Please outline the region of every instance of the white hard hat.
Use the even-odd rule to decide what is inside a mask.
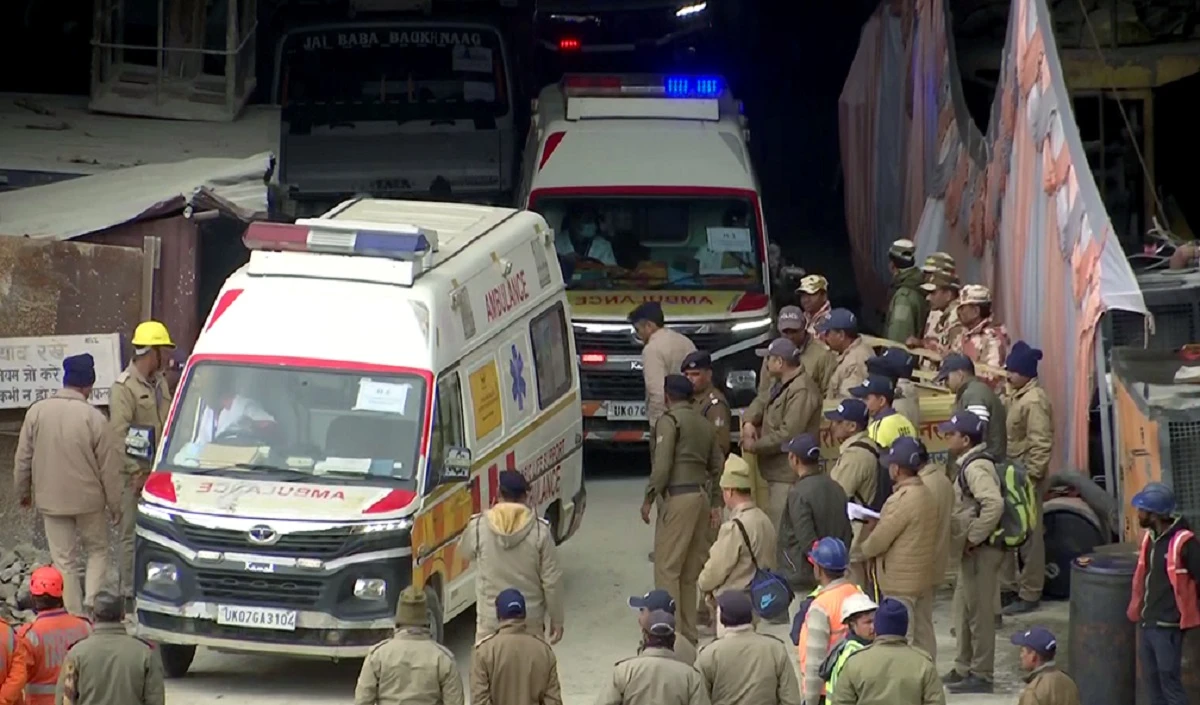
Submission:
[[[842,602],[841,619],[842,622],[846,622],[853,616],[862,613],[876,610],[878,605],[866,595],[860,592],[849,596]]]

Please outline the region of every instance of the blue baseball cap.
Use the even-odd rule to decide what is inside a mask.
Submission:
[[[865,404],[860,399],[844,399],[836,408],[824,413],[825,418],[831,421],[848,421],[865,425],[868,421],[869,413]]]
[[[1011,638],[1011,643],[1016,646],[1026,647],[1045,657],[1051,657],[1056,653],[1057,642],[1053,633],[1042,627],[1035,626],[1027,630],[1014,634]]]
[[[495,601],[498,619],[511,619],[522,618],[526,616],[526,602],[522,593],[518,590],[514,588],[508,588],[500,592]]]
[[[911,379],[916,365],[915,357],[902,348],[889,347],[880,354],[869,359],[866,364],[869,373],[880,375],[894,379]]]
[[[835,330],[840,330],[856,334],[858,331],[858,323],[857,318],[850,310],[843,308],[838,308],[832,310],[826,318],[817,324],[817,329],[820,333]]]
[[[956,411],[948,421],[939,424],[938,430],[943,433],[956,432],[975,437],[979,437],[983,435],[986,422],[975,414],[969,411]]]
[[[522,473],[516,470],[506,470],[499,473],[498,478],[499,488],[510,495],[522,495],[527,493],[529,489],[527,480]]]
[[[637,610],[662,611],[670,614],[674,614],[676,607],[675,601],[666,590],[657,589],[649,592],[642,596],[632,596],[628,598],[628,603],[630,607]]]
[[[781,444],[781,451],[785,453],[793,453],[802,458],[806,458],[810,460],[816,460],[820,455],[820,444],[818,440],[810,434],[800,434]]]
[[[648,624],[646,630],[649,634],[657,636],[672,636],[675,632],[675,619],[672,613],[660,610],[655,610],[649,615]]]
[[[801,330],[806,328],[806,319],[802,309],[797,306],[786,306],[780,309],[777,319],[777,328],[781,333],[786,331]]]
[[[967,356],[961,353],[951,353],[944,358],[935,377],[935,381],[939,382],[947,379],[950,374],[955,371],[967,371],[974,375],[975,371],[974,362]]]
[[[772,341],[767,348],[757,350],[756,353],[759,357],[778,357],[793,362],[799,361],[801,357],[801,352],[791,340],[783,336]]]
[[[682,397],[689,397],[694,394],[694,386],[690,380],[685,376],[681,374],[672,374],[665,377],[664,384],[664,389],[672,394]]]
[[[903,467],[913,469],[920,468],[924,463],[926,455],[924,447],[918,439],[908,436],[900,436],[893,442],[891,446],[881,457],[881,463],[885,466],[893,464]]]
[[[877,395],[886,397],[890,400],[895,398],[895,390],[891,380],[884,376],[872,374],[860,384],[851,389],[851,394],[857,398],[864,398],[870,395]]]

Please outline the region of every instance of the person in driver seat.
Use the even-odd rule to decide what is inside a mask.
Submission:
[[[585,207],[564,216],[561,231],[556,237],[556,250],[560,256],[568,258],[581,258],[595,260],[606,266],[618,266],[610,236],[602,228],[602,218],[596,210],[590,207]]]

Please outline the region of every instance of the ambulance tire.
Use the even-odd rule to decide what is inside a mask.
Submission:
[[[186,675],[195,656],[197,647],[193,645],[169,644],[159,644],[158,646],[164,670],[165,678],[174,679],[182,678]]]
[[[549,525],[552,537],[556,546],[561,545],[564,539],[562,535],[563,532],[560,526],[561,500],[555,500],[546,510],[543,517]]]
[[[427,606],[427,622],[434,641],[440,644],[444,642],[444,616],[440,594],[435,585],[426,584],[424,590]]]

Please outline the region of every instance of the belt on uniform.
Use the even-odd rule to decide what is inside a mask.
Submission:
[[[703,491],[702,485],[697,484],[683,484],[670,486],[665,489],[663,494],[668,497],[676,495],[682,495],[699,493]]]

